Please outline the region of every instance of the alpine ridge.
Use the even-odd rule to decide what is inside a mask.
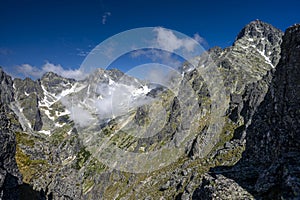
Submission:
[[[37,80],[12,78],[0,68],[0,147],[0,199],[135,199],[267,199],[300,199],[299,157],[300,153],[300,104],[300,25],[290,26],[284,33],[271,25],[256,19],[244,27],[237,36],[232,46],[222,49],[216,46],[208,51],[210,61],[202,55],[195,59],[200,60],[199,66],[209,66],[211,61],[216,66],[224,83],[224,99],[220,108],[224,122],[219,132],[209,132],[209,123],[214,120],[210,90],[219,91],[206,82],[197,69],[187,68],[183,65],[183,79],[178,82],[179,94],[186,92],[184,99],[187,106],[183,107],[178,96],[167,88],[156,86],[129,76],[116,69],[109,70],[99,69],[83,80],[65,78],[49,71]],[[147,164],[147,160],[135,164],[147,167],[148,172],[136,173],[119,170],[131,162],[113,153],[112,159],[123,163],[119,168],[112,168],[110,163],[106,163],[98,157],[106,154],[101,146],[116,147],[127,152],[138,154],[149,153],[161,150],[167,145],[176,145],[180,139],[179,131],[186,131],[182,116],[192,110],[195,114],[196,120],[190,121],[193,137],[188,138],[181,157],[168,165],[164,159]],[[192,92],[198,97],[192,99],[185,90],[186,83],[190,85]],[[117,102],[114,107],[109,106],[112,100]],[[161,106],[166,111],[161,113]]]

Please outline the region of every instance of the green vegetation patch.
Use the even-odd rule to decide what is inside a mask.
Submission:
[[[16,161],[19,169],[23,177],[23,182],[28,184],[34,179],[36,179],[44,174],[48,169],[49,165],[47,161],[45,160],[32,160],[29,155],[26,155],[17,145],[16,152]]]
[[[82,168],[88,159],[90,158],[91,154],[84,146],[83,149],[82,147],[78,153],[77,152],[76,161],[74,167],[74,168],[78,170]]]
[[[30,147],[34,147],[35,142],[34,142],[33,138],[30,138],[30,135],[27,134],[23,132],[16,132],[16,138],[17,144],[19,144],[24,145]]]
[[[63,140],[69,135],[67,134],[72,128],[73,127],[69,124],[67,124],[62,127],[56,128],[51,135],[50,138],[51,143],[55,145],[58,145],[63,142]]]

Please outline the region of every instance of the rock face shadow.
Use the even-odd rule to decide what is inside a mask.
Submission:
[[[28,184],[24,183],[23,184],[19,186],[19,190],[20,198],[18,199],[23,200],[52,200],[53,198],[53,196],[51,192],[48,196],[47,194],[47,191],[42,191],[44,190],[38,191],[34,190],[32,186]]]

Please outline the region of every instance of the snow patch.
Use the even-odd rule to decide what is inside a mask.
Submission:
[[[61,99],[61,98],[66,96],[72,93],[78,92],[87,86],[83,85],[80,85],[80,87],[78,83],[76,83],[69,89],[63,90],[60,94],[56,96],[56,95],[51,93],[47,91],[45,87],[42,84],[41,86],[43,90],[44,96],[45,96],[44,99],[41,100],[39,104],[40,106],[44,106],[50,109],[51,111],[50,106],[52,105]]]
[[[63,127],[63,126],[67,124],[65,123],[61,124],[59,123],[55,123],[55,127]]]
[[[44,113],[45,113],[47,117],[53,121],[55,120],[55,117],[51,116],[50,112],[49,111],[49,110],[44,109]]]
[[[116,83],[114,81],[109,78],[109,83],[107,84],[111,85],[114,85]]]
[[[247,46],[241,46],[243,45],[239,46],[244,49],[247,49],[249,47]]]
[[[151,90],[147,85],[146,85],[142,87],[137,89],[138,90],[134,90],[132,93],[133,96],[145,95],[149,93]]]
[[[42,130],[38,132],[41,133],[42,133],[46,135],[50,135],[51,133],[51,131],[49,130]]]
[[[272,63],[270,59],[270,58],[265,55],[265,51],[263,50],[264,51],[260,51],[258,48],[257,50],[264,58],[266,63],[269,64],[272,68],[276,68],[275,67]]]
[[[90,94],[90,85],[89,83],[87,90],[87,96],[91,95]]]
[[[64,110],[66,111],[60,112],[56,111],[56,116],[61,117],[59,116],[69,115],[70,113],[70,111],[66,109]]]
[[[82,85],[78,87],[78,83],[76,83],[69,89],[63,90],[57,97],[58,100],[61,99],[61,98],[66,96],[72,93],[78,92],[87,86],[83,85]]]
[[[66,133],[69,135],[73,134],[72,133],[72,129],[71,129]]]
[[[44,94],[44,98],[39,102],[39,106],[44,106],[48,108],[50,108],[50,106],[56,102],[57,102],[57,99],[55,95],[48,92],[42,84],[41,86]]]

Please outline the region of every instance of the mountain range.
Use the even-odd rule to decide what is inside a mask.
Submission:
[[[216,47],[194,59],[198,62],[196,68],[192,68],[186,62],[182,65],[180,77],[174,76],[170,88],[151,84],[127,75],[116,69],[107,70],[99,69],[82,80],[69,79],[51,72],[46,73],[39,80],[12,78],[0,68],[0,199],[166,199],[300,199],[300,193],[300,83],[300,25],[296,24],[288,28],[285,33],[269,24],[258,20],[251,22],[241,30],[232,46],[223,49]],[[211,77],[212,64],[218,74]]]

